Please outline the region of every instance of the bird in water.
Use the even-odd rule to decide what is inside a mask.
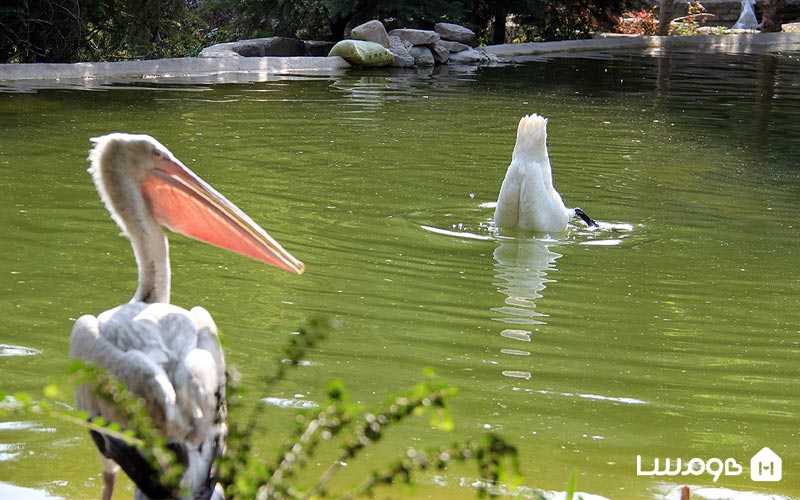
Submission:
[[[149,415],[184,468],[179,487],[173,490],[162,484],[158,472],[138,448],[106,433],[90,431],[99,451],[103,474],[103,500],[111,499],[117,473],[121,467],[136,484],[135,499],[162,498],[220,499],[225,496],[216,481],[214,463],[225,447],[225,363],[215,324],[208,312],[199,306],[188,310],[170,304],[170,266],[166,236],[161,226],[185,235],[238,253],[298,274],[304,272],[304,265],[285,250],[246,214],[186,167],[166,148],[150,136],[115,133],[92,139],[95,145],[90,154],[90,172],[105,206],[130,240],[138,268],[138,287],[131,301],[95,316],[85,314],[76,321],[71,334],[69,357],[98,365],[112,374],[145,402]],[[99,395],[92,384],[85,384],[76,390],[77,406],[89,414],[126,427],[125,417],[115,405]]]
[[[568,222],[576,216],[580,218],[590,227],[598,227],[597,223],[586,215],[580,208],[567,208],[553,185],[551,167],[546,143],[547,135],[547,119],[537,114],[522,117],[519,123],[516,142],[511,161],[502,184],[495,210],[494,224],[499,227],[512,228],[516,227],[523,230],[541,232],[562,232],[566,230]]]

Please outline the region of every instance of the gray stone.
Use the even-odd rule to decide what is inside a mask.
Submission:
[[[486,64],[498,61],[498,57],[493,54],[488,53],[483,50],[470,49],[468,50],[452,54],[451,55],[449,60],[451,63],[462,64]]]
[[[441,36],[437,33],[433,31],[403,28],[401,29],[395,29],[388,33],[392,36],[397,36],[402,40],[406,41],[414,45],[428,45],[440,40]]]
[[[451,23],[436,23],[434,27],[435,32],[439,33],[443,39],[469,44],[473,43],[475,39],[475,33],[471,30],[465,27]]]
[[[438,41],[428,46],[430,49],[434,59],[435,63],[439,64],[443,64],[447,62],[450,56],[450,51],[440,43],[442,41]]]
[[[232,57],[236,58],[241,57],[233,48],[236,42],[230,42],[226,43],[222,43],[213,45],[205,48],[199,53],[198,57],[203,58]]]
[[[470,46],[462,43],[453,41],[445,40],[440,40],[438,43],[445,47],[449,52],[454,53],[461,52],[469,49]]]
[[[390,47],[389,37],[383,24],[377,20],[373,20],[352,28],[350,34],[350,38],[378,43],[385,47]]]
[[[201,52],[200,57],[218,57],[231,56],[235,54],[245,57],[264,57],[268,56],[281,57],[306,56],[306,45],[302,40],[291,38],[279,37],[264,38],[243,40],[235,42],[220,44],[206,48]]]
[[[282,37],[271,37],[259,39],[245,40],[236,43],[233,49],[243,57],[257,57],[274,56],[278,57],[305,56],[306,52],[306,47],[303,41],[299,39]]]
[[[430,49],[426,46],[415,45],[409,49],[409,52],[413,58],[417,66],[433,66],[435,63],[434,57]]]
[[[397,67],[413,67],[415,63],[414,57],[410,54],[408,46],[399,37],[393,36],[389,36],[390,44],[389,50],[393,53],[394,59],[392,66]]]
[[[396,36],[390,35],[389,34],[390,46],[391,47],[398,47],[402,46],[407,50],[409,49],[414,45],[410,43],[403,40]]]

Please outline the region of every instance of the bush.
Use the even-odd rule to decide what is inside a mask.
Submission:
[[[368,411],[350,401],[343,384],[335,379],[328,384],[327,402],[316,408],[299,410],[277,454],[266,453],[273,459],[255,459],[254,441],[264,422],[267,408],[263,402],[250,409],[241,405],[237,387],[228,385],[228,437],[226,454],[220,461],[219,481],[229,499],[277,498],[290,499],[325,497],[330,493],[329,484],[343,464],[355,460],[399,423],[427,413],[432,426],[444,430],[452,429],[449,401],[455,393],[455,389],[435,379],[432,372],[427,372],[424,380],[408,391],[390,398],[384,405]],[[158,471],[167,491],[177,491],[183,470],[174,450],[166,442],[160,429],[149,416],[147,404],[107,372],[92,365],[79,362],[74,364],[65,382],[48,386],[38,402],[26,394],[5,395],[0,392],[0,414],[20,412],[57,417],[95,432],[112,436],[138,448],[154,470]],[[432,450],[408,449],[398,450],[398,459],[374,470],[356,487],[341,494],[344,499],[371,495],[377,486],[412,483],[414,473],[421,470],[441,470],[453,462],[475,462],[481,479],[476,491],[483,497],[498,483],[515,483],[519,472],[517,449],[496,435],[488,435]],[[265,380],[265,391],[284,379],[306,354],[335,324],[318,318],[293,334],[276,361],[277,371]],[[61,402],[76,386],[89,383],[97,397],[115,405],[129,425],[130,429],[68,409],[69,405]],[[325,441],[339,449],[317,477],[301,477],[307,463],[327,462],[318,450]]]
[[[645,35],[655,35],[656,29],[658,25],[658,17],[655,12],[655,8],[649,10],[644,8],[637,11],[626,12],[617,18],[617,23],[615,27],[615,32],[624,34]]]

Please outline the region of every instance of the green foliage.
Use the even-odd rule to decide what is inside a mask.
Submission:
[[[592,32],[608,30],[613,26],[615,18],[626,6],[640,2],[621,0],[585,0],[563,1],[548,0],[535,2],[533,6],[527,12],[518,12],[517,21],[520,25],[535,27],[539,40],[559,40],[585,38],[589,37]]]
[[[330,381],[327,390],[327,401],[318,408],[298,411],[291,428],[272,459],[258,458],[253,448],[259,425],[265,421],[266,404],[257,404],[244,419],[238,417],[248,410],[237,403],[240,390],[229,384],[229,430],[226,455],[219,462],[220,475],[218,479],[229,499],[284,499],[317,498],[330,496],[329,484],[344,464],[359,459],[367,449],[382,440],[387,432],[408,420],[427,414],[433,427],[447,432],[454,427],[448,401],[456,394],[455,389],[437,379],[432,371],[426,371],[424,380],[404,393],[394,396],[378,407],[369,411],[351,402],[344,384],[338,380]],[[111,435],[138,447],[154,468],[161,472],[162,482],[178,494],[179,483],[183,470],[161,433],[150,417],[145,403],[107,372],[94,366],[79,362],[74,364],[65,379],[44,389],[44,397],[36,401],[26,394],[4,395],[6,401],[0,404],[0,415],[17,412],[56,417],[97,432]],[[371,496],[377,487],[412,483],[415,471],[444,469],[452,462],[475,462],[482,480],[476,493],[483,498],[498,484],[517,484],[519,475],[517,450],[497,435],[489,434],[483,437],[430,450],[409,449],[402,452],[397,460],[373,471],[358,486],[340,495],[344,498]],[[316,319],[292,334],[286,346],[278,355],[276,372],[264,379],[266,392],[283,381],[316,344],[339,325],[328,320]],[[61,403],[74,386],[88,391],[114,407],[125,424],[124,430],[118,425],[71,410]],[[302,478],[307,464],[326,463],[316,477]],[[333,453],[319,453],[323,444],[329,452],[333,446]]]
[[[689,2],[687,6],[687,16],[674,19],[671,25],[671,34],[682,36],[692,36],[697,35],[700,22],[706,20],[704,19],[710,15],[698,0],[694,2]]]
[[[185,0],[7,0],[0,9],[0,62],[72,62],[82,60],[146,59],[195,55],[208,43],[203,22],[190,11]]]
[[[206,0],[212,5],[208,8],[221,10],[228,9],[233,15],[232,19],[237,31],[245,37],[252,36],[283,36],[312,39],[341,40],[345,34],[345,29],[373,19],[382,20],[388,28],[407,27],[432,28],[436,22],[445,21],[456,22],[462,18],[463,7],[462,2],[443,0],[409,0],[401,3],[391,0],[358,0],[354,1],[334,0],[257,0],[239,3],[231,8],[229,0]]]
[[[5,414],[24,413],[57,418],[99,433],[106,434],[138,447],[144,456],[156,470],[160,470],[162,483],[168,488],[177,492],[183,472],[183,468],[174,452],[167,447],[167,443],[163,435],[150,417],[144,400],[131,392],[127,388],[108,372],[96,366],[79,361],[72,364],[65,379],[48,385],[43,390],[44,398],[37,400],[26,394],[20,393],[5,397],[0,409],[0,415]],[[120,418],[126,422],[124,431],[117,422],[107,422],[103,417],[91,417],[84,412],[69,410],[58,401],[68,399],[67,394],[72,392],[69,388],[81,387],[115,408]]]
[[[284,36],[308,39],[341,40],[348,28],[378,18],[390,29],[401,27],[431,29],[436,22],[452,22],[465,25],[477,32],[479,41],[491,43],[579,38],[599,29],[612,29],[616,15],[646,3],[642,0],[411,0],[400,2],[389,0],[207,0],[200,2],[189,0],[6,0],[0,8],[0,62],[72,62],[82,60],[112,60],[194,56],[207,45],[239,39],[269,36]],[[506,19],[514,20],[508,34]]]
[[[81,18],[81,6],[79,0],[56,0],[48,1],[26,0],[7,0],[0,5],[0,62],[56,62],[66,60],[81,47],[85,31],[85,23]]]
[[[178,43],[166,44],[164,42],[187,31],[188,23],[182,23],[188,11],[183,0],[105,0],[97,3],[97,8],[86,15],[88,32],[86,48],[88,55],[118,59],[137,58],[141,59],[165,57],[170,57],[177,54],[172,53]]]

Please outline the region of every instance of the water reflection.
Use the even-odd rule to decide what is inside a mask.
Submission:
[[[550,246],[558,242],[552,239],[526,238],[503,238],[493,254],[495,262],[495,277],[501,281],[495,283],[499,292],[505,295],[504,306],[491,309],[502,316],[492,318],[493,320],[510,325],[499,334],[515,342],[510,348],[501,349],[501,353],[512,356],[530,356],[530,351],[526,350],[526,345],[517,342],[530,343],[533,332],[525,328],[546,323],[543,319],[548,315],[536,310],[536,301],[542,297],[542,292],[553,279],[548,279],[548,273],[556,269],[556,260],[563,255],[550,251]],[[529,371],[515,370],[503,370],[502,375],[512,378],[530,379],[532,375]]]
[[[406,99],[427,99],[432,92],[441,90],[451,93],[468,92],[476,79],[479,68],[474,66],[442,66],[423,68],[398,68],[387,71],[373,71],[365,70],[338,75],[330,87],[346,99],[340,105],[358,105],[366,107],[379,107],[389,102]]]
[[[530,238],[501,240],[500,244],[494,251],[496,277],[503,281],[496,283],[498,291],[506,295],[504,307],[491,309],[504,315],[493,320],[516,325],[539,325],[546,323],[539,318],[547,316],[535,310],[536,300],[542,297],[541,293],[552,280],[547,278],[548,272],[556,269],[556,260],[563,255],[551,251],[549,247],[558,241],[555,240]]]
[[[771,55],[760,55],[758,59],[756,88],[755,93],[755,102],[753,114],[754,145],[760,152],[764,152],[768,151],[769,143],[769,134],[772,111],[772,105],[775,94],[775,83],[778,64],[778,57]]]
[[[17,486],[10,483],[0,482],[0,497],[4,498],[20,500],[38,500],[57,499],[62,497],[53,496],[48,492],[43,490]]]

